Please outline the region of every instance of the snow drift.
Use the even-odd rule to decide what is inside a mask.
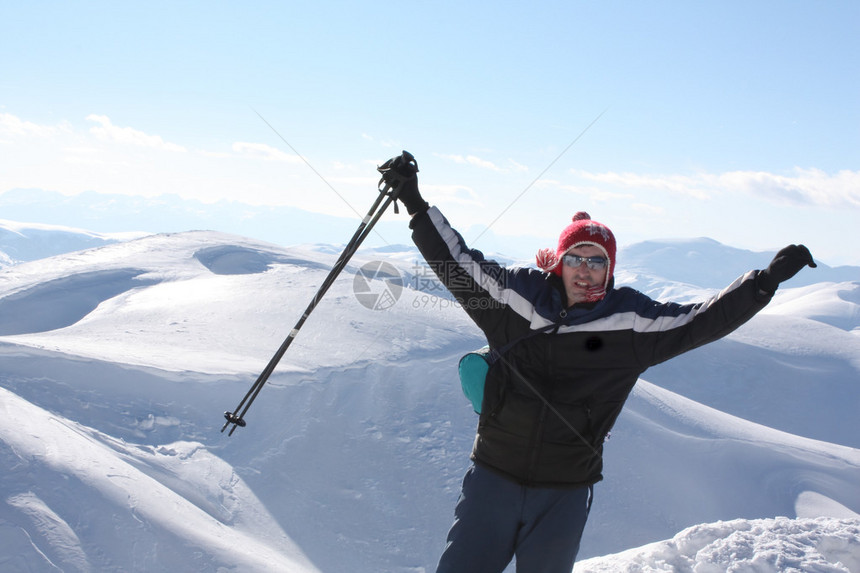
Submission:
[[[405,572],[432,571],[444,541],[472,441],[475,417],[457,385],[456,362],[461,354],[483,344],[482,337],[407,247],[361,251],[317,308],[248,415],[248,425],[229,438],[219,432],[222,412],[233,408],[300,315],[337,256],[338,247],[304,246],[287,248],[220,233],[194,232],[151,236],[11,266],[0,272],[0,463],[0,562],[5,570],[242,571]],[[839,280],[783,289],[763,313],[730,337],[649,371],[635,390],[606,447],[606,480],[596,486],[594,508],[585,534],[578,571],[729,571],[856,571],[860,470],[858,361],[860,288],[840,270]],[[694,284],[695,275],[661,278],[657,245],[628,260],[635,271],[619,277],[640,288],[692,298],[713,291],[712,283]],[[396,302],[380,311],[369,308],[354,296],[359,269],[382,260],[397,268],[402,288],[378,278],[363,287],[385,291]],[[702,248],[673,242],[673,252]],[[725,282],[747,270],[735,268]],[[721,248],[708,243],[709,257]]]
[[[616,573],[622,571],[658,573],[688,573],[765,572],[789,571],[808,573],[850,573],[860,570],[860,521],[823,518],[811,519],[790,519],[783,517],[773,519],[737,520],[692,526],[666,541],[651,544],[614,555],[583,561],[575,566],[574,573]]]

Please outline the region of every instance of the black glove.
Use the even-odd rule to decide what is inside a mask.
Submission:
[[[805,266],[813,268],[817,267],[809,250],[803,245],[789,245],[779,251],[766,269],[759,272],[757,279],[759,288],[763,291],[773,295],[779,284],[793,277]]]
[[[397,197],[406,208],[408,213],[412,215],[429,209],[429,205],[421,196],[418,188],[417,179],[418,166],[413,156],[406,150],[401,155],[391,158],[378,168],[384,182],[397,192]]]

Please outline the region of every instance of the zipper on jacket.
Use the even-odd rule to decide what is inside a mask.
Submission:
[[[548,409],[546,405],[542,404],[529,450],[529,457],[526,474],[528,483],[534,483],[537,471],[543,440],[544,427]]]
[[[545,428],[546,419],[549,409],[545,401],[541,400],[541,407],[530,446],[529,459],[526,471],[527,478],[530,483],[534,481],[537,472]],[[554,373],[552,367],[548,373],[548,379],[553,381],[553,387],[549,388],[545,397],[546,401],[551,403],[555,383]],[[552,345],[548,343],[547,348],[546,364],[552,365],[553,352]],[[535,387],[540,391],[540,386]]]

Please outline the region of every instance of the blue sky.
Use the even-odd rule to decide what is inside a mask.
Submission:
[[[524,254],[552,244],[575,211],[584,210],[613,228],[621,245],[654,238],[707,236],[736,247],[765,250],[801,241],[827,264],[860,264],[860,4],[852,1],[806,2],[414,2],[384,3],[338,2],[37,2],[0,2],[0,196],[13,189],[44,189],[72,196],[86,191],[149,198],[170,194],[206,203],[233,201],[258,206],[289,206],[348,218],[363,214],[375,196],[377,164],[407,148],[418,158],[422,190],[478,248],[494,251],[496,237],[515,237]],[[325,237],[322,230],[308,241],[344,242],[348,237]],[[146,212],[151,230],[159,229],[157,208]],[[384,240],[403,242],[407,232]]]

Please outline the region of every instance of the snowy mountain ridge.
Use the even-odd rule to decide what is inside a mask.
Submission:
[[[222,411],[232,409],[306,306],[340,250],[317,246],[283,247],[221,233],[193,232],[153,236],[15,265],[0,271],[0,461],[5,477],[0,490],[0,565],[8,571],[179,571],[431,571],[442,547],[473,437],[475,418],[457,387],[455,365],[461,353],[483,344],[482,336],[444,292],[438,292],[408,247],[361,250],[310,318],[247,417],[248,425],[229,439],[220,433]],[[726,571],[735,562],[757,571],[856,571],[860,556],[857,531],[860,526],[860,446],[857,435],[860,280],[814,283],[782,289],[766,311],[725,340],[684,355],[690,360],[651,369],[637,386],[607,445],[605,481],[599,484],[577,571]],[[684,286],[685,276],[669,282],[643,264],[635,272],[657,290],[710,292],[710,284]],[[395,304],[373,311],[356,298],[362,288],[390,293]],[[380,269],[384,261],[400,275],[366,283],[361,268]],[[727,269],[736,276],[747,268]]]
[[[0,219],[0,269],[22,262],[30,261],[132,239],[145,235],[145,233],[134,232],[124,233],[97,233],[81,229],[62,226],[33,223],[24,223]]]

